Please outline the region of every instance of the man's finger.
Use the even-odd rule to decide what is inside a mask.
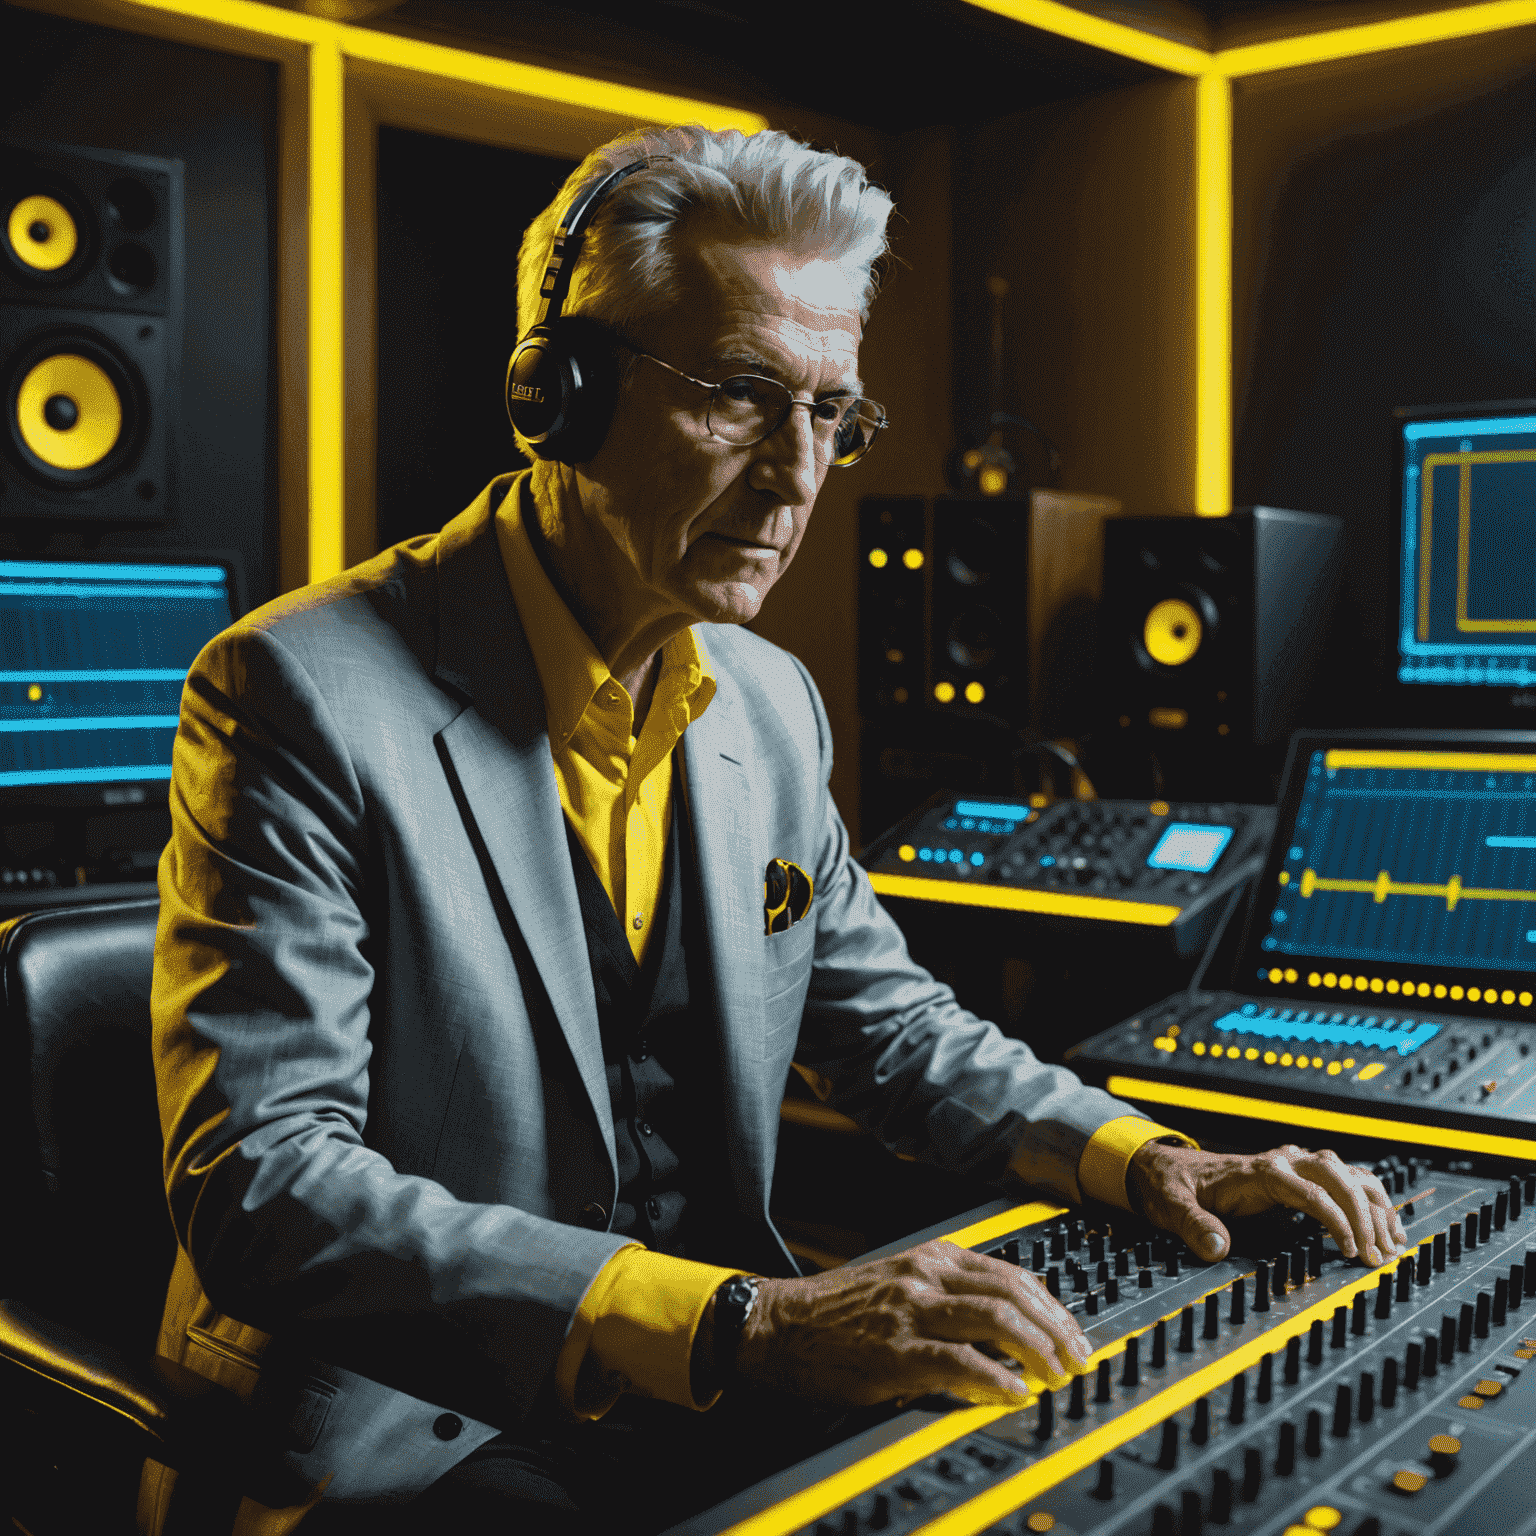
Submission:
[[[1280,1159],[1261,1163],[1261,1178],[1267,1194],[1275,1201],[1313,1216],[1327,1229],[1345,1258],[1355,1258],[1359,1251],[1348,1217],[1323,1186],[1304,1177],[1287,1161]]]
[[[1308,1158],[1306,1172],[1316,1182],[1325,1186],[1347,1216],[1358,1249],[1369,1265],[1378,1266],[1392,1256],[1396,1247],[1395,1241],[1388,1240],[1385,1225],[1380,1232],[1366,1190],[1368,1185],[1378,1183],[1374,1175],[1357,1175],[1330,1150]]]
[[[1170,1193],[1167,1198],[1170,1207],[1164,1224],[1180,1236],[1194,1255],[1207,1262],[1217,1260],[1229,1252],[1231,1245],[1230,1234],[1224,1224],[1216,1215],[1200,1206],[1193,1198],[1184,1198]]]
[[[933,1340],[915,1342],[904,1354],[900,1395],[909,1397],[931,1392],[946,1392],[975,1404],[1022,1406],[1030,1394],[1029,1385],[1002,1365],[966,1345]]]

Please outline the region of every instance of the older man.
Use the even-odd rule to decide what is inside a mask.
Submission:
[[[1285,1203],[1313,1212],[1349,1253],[1380,1263],[1404,1238],[1380,1184],[1327,1152],[1208,1156],[973,1017],[912,961],[855,862],[827,790],[832,741],[816,690],[799,662],[743,630],[797,550],[825,474],[855,462],[883,428],[857,365],[890,203],[855,164],[785,138],[681,129],[635,135],[592,154],[526,236],[518,275],[525,339],[510,370],[509,400],[535,470],[498,480],[444,530],[258,611],[209,645],[189,676],[175,758],[174,837],[163,858],[154,1006],[169,1197],[181,1244],[159,1348],[264,1405],[295,1469],[326,1496],[315,1522],[379,1530],[385,1504],[434,1527],[517,1511],[529,1530],[623,1504],[643,1529],[720,1491],[623,1473],[764,1401],[869,1404],[941,1390],[975,1402],[1015,1402],[1026,1388],[998,1355],[1051,1382],[1082,1368],[1088,1347],[1072,1316],[1029,1274],[947,1244],[803,1278],[767,1218],[779,1101],[790,1065],[889,1146],[984,1177],[1141,1208],[1214,1259],[1229,1245],[1220,1216]],[[716,1432],[710,1465],[763,1438]],[[146,1479],[151,1508],[170,1480]]]

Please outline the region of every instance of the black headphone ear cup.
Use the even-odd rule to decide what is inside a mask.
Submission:
[[[616,401],[618,374],[615,337],[607,327],[581,316],[562,316],[550,325],[533,329],[519,344],[509,364],[507,383],[507,414],[537,457],[572,464],[584,463],[597,453],[606,435]]]

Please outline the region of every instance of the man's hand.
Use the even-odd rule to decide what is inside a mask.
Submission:
[[[892,1257],[799,1280],[760,1280],[759,1300],[743,1329],[735,1363],[738,1375],[810,1400],[862,1406],[943,1391],[976,1404],[1019,1404],[1028,1394],[1024,1382],[979,1349],[987,1346],[1015,1358],[1055,1389],[1085,1367],[1092,1348],[1072,1315],[1035,1275],[939,1238]]]
[[[1366,1169],[1346,1164],[1334,1151],[1311,1152],[1291,1144],[1254,1155],[1224,1155],[1153,1142],[1142,1147],[1133,1157],[1127,1177],[1149,1221],[1180,1236],[1194,1253],[1209,1261],[1226,1256],[1232,1243],[1220,1216],[1253,1216],[1278,1204],[1298,1209],[1316,1218],[1330,1233],[1345,1258],[1360,1257],[1373,1268],[1407,1250],[1406,1233],[1381,1182]]]

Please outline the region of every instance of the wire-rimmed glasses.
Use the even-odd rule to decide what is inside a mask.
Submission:
[[[889,425],[884,408],[873,401],[846,393],[815,400],[797,400],[787,386],[776,380],[752,374],[735,375],[715,384],[700,380],[626,341],[624,347],[709,393],[705,424],[713,436],[739,446],[752,446],[777,432],[795,406],[804,406],[810,414],[815,458],[830,467],[847,467],[858,461],[869,449],[878,433]]]

